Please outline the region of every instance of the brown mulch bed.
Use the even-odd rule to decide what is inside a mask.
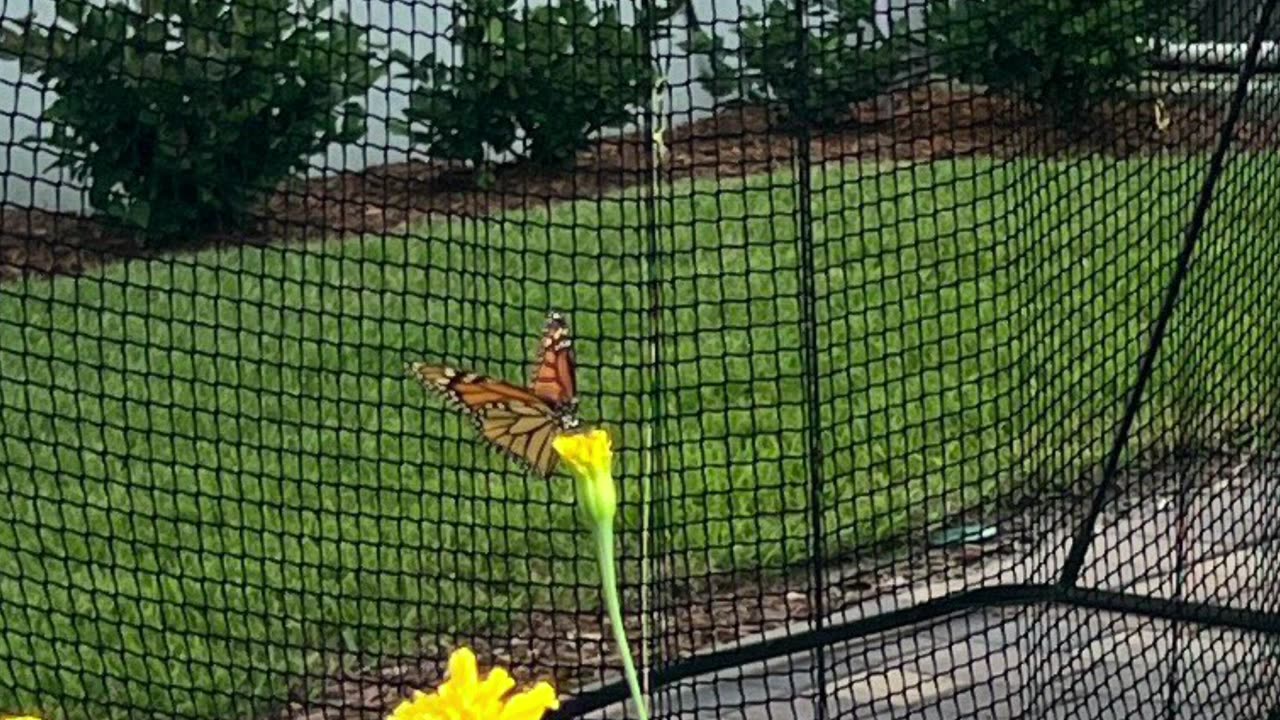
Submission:
[[[811,134],[811,161],[919,161],[979,155],[1107,153],[1114,156],[1201,151],[1212,148],[1226,108],[1205,104],[1168,105],[1163,128],[1158,127],[1153,102],[1119,104],[1103,109],[1089,131],[1067,136],[1021,105],[1008,99],[922,84],[853,107],[846,127]],[[411,221],[434,214],[484,216],[518,208],[539,208],[558,201],[595,197],[612,190],[650,181],[649,149],[640,134],[602,140],[596,147],[580,154],[574,170],[550,175],[517,164],[498,168],[492,189],[473,190],[467,175],[448,165],[413,161],[291,182],[270,199],[254,231],[244,235],[206,238],[190,248],[265,242],[283,237],[302,238],[361,233],[390,233]],[[796,142],[774,115],[761,107],[737,107],[669,131],[663,173],[671,181],[699,177],[737,178],[790,166]],[[25,208],[7,208],[0,212],[0,281],[24,275],[77,274],[104,261],[152,255],[125,236],[92,219],[73,214]],[[1240,121],[1235,147],[1255,150],[1280,148],[1280,122]]]

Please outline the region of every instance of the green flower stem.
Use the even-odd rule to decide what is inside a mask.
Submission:
[[[612,627],[615,641],[618,646],[623,663],[625,676],[638,712],[640,720],[648,720],[648,715],[628,641],[622,616],[616,574],[616,563],[614,555],[614,533],[612,517],[600,519],[592,523],[592,530],[596,543],[597,557],[600,569],[603,596]]]

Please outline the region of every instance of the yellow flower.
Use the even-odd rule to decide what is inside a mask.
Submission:
[[[548,710],[558,709],[559,703],[553,688],[545,682],[538,683],[532,689],[508,696],[515,685],[514,679],[503,668],[495,668],[483,679],[479,679],[476,656],[466,647],[456,650],[450,657],[448,668],[448,679],[432,694],[416,692],[412,698],[404,701],[393,711],[387,720],[540,720]]]
[[[39,720],[41,719],[34,716],[3,716],[0,720]]]
[[[561,435],[554,439],[553,446],[569,470],[579,480],[579,491],[583,506],[590,519],[596,523],[612,522],[617,510],[617,494],[612,475],[612,451],[610,438],[607,432],[601,429],[594,429],[587,432]]]

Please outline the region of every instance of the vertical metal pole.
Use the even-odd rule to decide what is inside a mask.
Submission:
[[[797,85],[800,101],[792,106],[789,121],[795,124],[794,161],[799,251],[799,284],[802,340],[803,398],[807,413],[805,428],[807,452],[807,481],[809,486],[811,586],[812,591],[811,612],[813,629],[820,632],[824,628],[826,614],[823,503],[823,454],[822,449],[817,326],[816,270],[812,210],[811,120],[808,113],[809,9],[808,0],[796,0],[798,69],[799,75]],[[815,720],[826,720],[826,690],[825,649],[820,645],[814,649]]]

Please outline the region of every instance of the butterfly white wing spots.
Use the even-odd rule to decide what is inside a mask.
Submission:
[[[417,381],[425,388],[444,398],[447,402],[459,410],[476,425],[480,426],[479,408],[468,405],[463,399],[456,386],[466,377],[470,383],[479,377],[469,373],[465,373],[449,366],[414,362],[406,365],[406,374]]]

